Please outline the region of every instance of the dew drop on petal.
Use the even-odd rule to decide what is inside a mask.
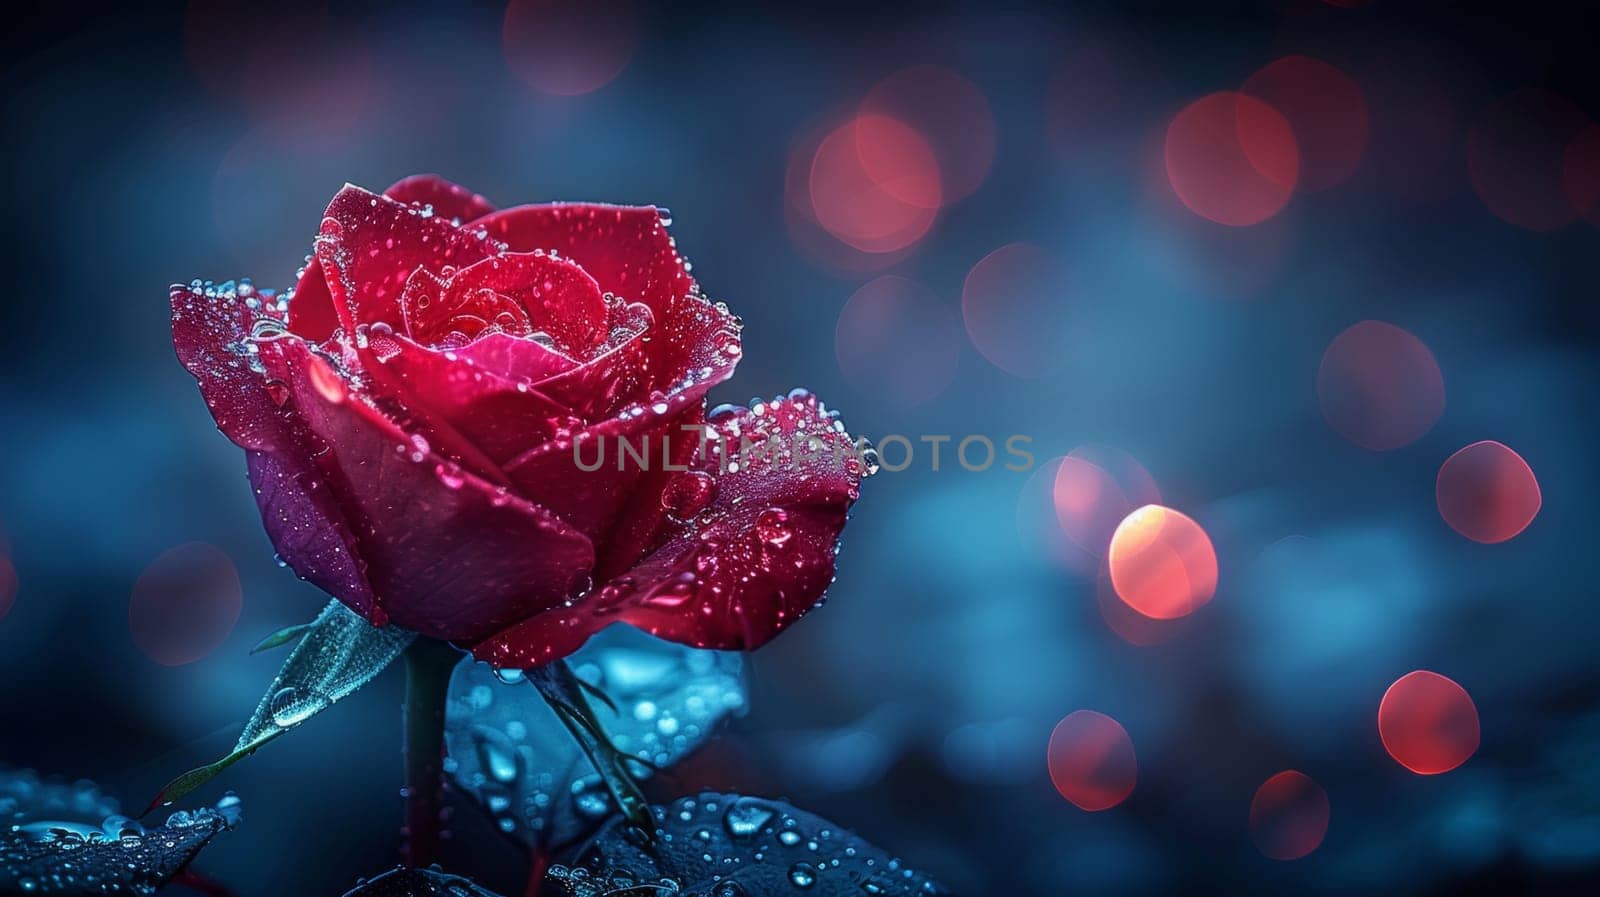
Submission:
[[[1167,129],[1164,156],[1168,181],[1184,205],[1200,216],[1228,226],[1252,226],[1273,217],[1286,206],[1296,186],[1299,173],[1299,153],[1289,121],[1272,106],[1249,95],[1224,91],[1198,99],[1179,112]]]
[[[1442,374],[1433,354],[1422,341],[1404,329],[1382,321],[1368,320],[1355,324],[1335,337],[1323,354],[1317,377],[1317,392],[1323,415],[1328,424],[1352,443],[1374,451],[1388,451],[1407,445],[1430,431],[1445,409],[1445,389]]]
[[[1378,713],[1379,732],[1385,748],[1394,760],[1413,772],[1423,775],[1440,774],[1457,768],[1475,754],[1480,742],[1480,725],[1476,707],[1467,692],[1455,681],[1431,671],[1419,670],[1407,674],[1391,685],[1381,700]]]
[[[1499,543],[1514,538],[1530,525],[1542,507],[1542,494],[1536,477],[1524,459],[1507,445],[1486,439],[1464,447],[1448,458],[1441,467],[1436,482],[1436,498],[1439,510],[1446,523],[1462,535],[1480,543]]]
[[[663,510],[670,516],[679,521],[688,521],[711,504],[717,493],[716,480],[708,473],[696,470],[677,473],[663,491],[660,499]]]
[[[1251,802],[1249,820],[1252,836],[1259,850],[1267,857],[1279,860],[1294,860],[1309,855],[1322,843],[1330,821],[1330,804],[1325,790],[1311,778],[1296,770],[1286,770],[1269,778],[1258,788]]]
[[[199,661],[221,645],[231,632],[242,611],[242,590],[236,567],[229,556],[216,547],[202,542],[189,542],[166,551],[145,568],[135,584],[129,607],[129,625],[134,644],[153,661],[170,667]]]
[[[1137,778],[1137,764],[1132,742],[1122,725],[1110,717],[1092,710],[1077,710],[1061,720],[1051,734],[1048,747],[1048,770],[1054,787],[1066,799],[1081,809],[1093,812],[1112,808],[1123,802],[1134,789]]]
[[[1217,587],[1218,575],[1217,559],[1210,539],[1197,522],[1180,512],[1152,503],[1130,513],[1114,531],[1107,557],[1109,571],[1116,594],[1133,609],[1158,620],[1170,620],[1188,615],[1211,600]]]

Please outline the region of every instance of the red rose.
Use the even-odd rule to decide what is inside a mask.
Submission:
[[[768,403],[706,414],[704,394],[731,375],[740,354],[740,323],[724,306],[701,297],[656,208],[574,204],[531,205],[501,210],[456,185],[425,175],[402,180],[381,196],[347,185],[329,204],[311,260],[292,294],[278,296],[243,285],[182,285],[171,288],[174,342],[225,435],[246,450],[249,472],[267,531],[284,562],[375,624],[391,623],[463,645],[498,665],[527,667],[568,655],[604,625],[623,620],[664,638],[702,647],[753,650],[812,607],[832,578],[835,542],[857,491],[862,465],[846,432],[815,398],[800,392]],[[739,448],[773,438],[786,448],[744,455]],[[799,437],[817,451],[788,452]],[[648,461],[625,455],[623,440]]]

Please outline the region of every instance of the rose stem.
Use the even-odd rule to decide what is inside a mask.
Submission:
[[[402,859],[410,867],[428,866],[437,860],[441,838],[443,731],[449,678],[461,654],[444,642],[419,636],[406,651],[406,700],[404,708],[405,747],[405,827],[403,831]]]
[[[541,848],[535,847],[530,852],[530,864],[527,881],[523,897],[539,897],[543,889],[543,883],[545,875],[549,867],[549,854]]]
[[[566,663],[558,660],[526,671],[527,678],[536,687],[579,745],[602,780],[625,818],[647,839],[653,839],[655,826],[648,803],[628,766],[626,758],[610,744],[596,719],[584,687]]]

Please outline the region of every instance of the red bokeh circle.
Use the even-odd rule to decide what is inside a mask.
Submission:
[[[175,547],[158,556],[141,574],[134,587],[129,607],[129,624],[134,644],[151,659],[165,666],[178,666],[202,659],[222,644],[235,626],[242,609],[242,590],[237,570],[229,555],[204,542],[190,542]]]
[[[1047,759],[1051,781],[1061,796],[1081,809],[1092,812],[1109,809],[1123,802],[1133,792],[1137,779],[1137,763],[1132,742],[1122,725],[1110,717],[1092,710],[1078,710],[1063,718],[1054,729],[1049,740]]]
[[[812,160],[807,186],[814,219],[835,238],[865,253],[889,253],[904,249],[922,238],[931,228],[942,200],[940,173],[932,148],[914,128],[882,115],[860,115],[837,128],[820,141]]]
[[[614,80],[624,70],[639,40],[638,14],[629,0],[512,0],[507,5],[502,25],[503,52],[510,67],[524,82],[538,91],[561,96],[574,96],[594,92]]]
[[[1086,444],[1073,449],[1062,459],[1056,473],[1053,489],[1054,504],[1061,528],[1074,543],[1094,557],[1104,557],[1116,527],[1136,508],[1161,502],[1161,495],[1153,477],[1134,457],[1122,450],[1108,445]]]
[[[1530,525],[1542,506],[1542,495],[1536,476],[1523,458],[1507,445],[1486,439],[1464,447],[1449,457],[1441,467],[1436,480],[1436,499],[1441,515],[1448,525],[1467,538],[1483,543],[1499,543],[1514,538]]]
[[[1475,190],[1490,211],[1509,223],[1532,231],[1554,231],[1571,222],[1579,212],[1567,194],[1565,169],[1568,146],[1591,122],[1582,110],[1565,97],[1547,90],[1528,88],[1499,98],[1479,113],[1470,131],[1468,142],[1468,171]]]
[[[1590,124],[1576,135],[1568,145],[1563,158],[1563,184],[1569,200],[1576,211],[1594,225],[1600,226],[1600,124]]]
[[[1374,451],[1389,451],[1413,442],[1431,430],[1445,409],[1445,390],[1442,373],[1431,351],[1421,340],[1402,328],[1386,322],[1367,319],[1347,328],[1331,341],[1322,358],[1317,375],[1317,393],[1324,418],[1334,430],[1355,444]]]
[[[1223,91],[1206,96],[1186,106],[1170,123],[1165,136],[1164,159],[1168,181],[1184,205],[1200,216],[1229,226],[1250,226],[1272,218],[1288,204],[1299,177],[1299,152],[1292,127],[1282,113],[1258,98],[1237,92]]]
[[[1243,93],[1261,99],[1286,118],[1294,134],[1299,164],[1298,188],[1304,191],[1320,191],[1347,181],[1357,170],[1367,146],[1369,134],[1369,112],[1361,87],[1351,76],[1325,61],[1295,54],[1275,60],[1252,75],[1241,88]]]
[[[988,175],[996,150],[996,124],[988,102],[981,90],[969,80],[954,71],[935,65],[919,65],[894,73],[873,86],[861,103],[862,115],[884,117],[910,125],[925,139],[936,157],[941,179],[943,201],[949,204],[975,192]],[[878,162],[869,156],[863,158],[869,171],[892,182],[895,172],[875,170]],[[915,203],[917,198],[901,197]]]
[[[1249,820],[1252,836],[1259,850],[1267,857],[1278,860],[1296,860],[1308,855],[1317,849],[1325,837],[1330,822],[1330,804],[1325,790],[1310,777],[1296,770],[1285,770],[1269,778],[1258,788],[1251,802]]]
[[[1169,620],[1188,615],[1210,601],[1215,593],[1218,580],[1218,566],[1214,547],[1202,527],[1186,514],[1151,503],[1134,511],[1119,524],[1112,537],[1107,557],[1112,583],[1118,596],[1133,609],[1154,619]]]
[[[1382,698],[1378,713],[1379,733],[1386,750],[1394,760],[1413,772],[1423,775],[1441,774],[1459,767],[1475,753],[1480,743],[1480,724],[1476,707],[1467,692],[1455,681],[1431,671],[1419,670],[1407,674],[1391,685]]]

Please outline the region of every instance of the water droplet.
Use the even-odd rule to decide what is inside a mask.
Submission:
[[[816,869],[808,863],[796,863],[790,869],[788,875],[790,881],[795,887],[804,889],[813,886],[816,882]]]
[[[735,801],[728,806],[723,818],[724,827],[730,835],[736,838],[749,838],[759,833],[773,818],[776,814],[774,809],[760,801],[744,798]]]
[[[280,727],[287,728],[297,725],[325,708],[331,703],[328,697],[321,692],[311,689],[301,689],[292,686],[281,689],[273,695],[270,706],[270,712],[274,723]]]

